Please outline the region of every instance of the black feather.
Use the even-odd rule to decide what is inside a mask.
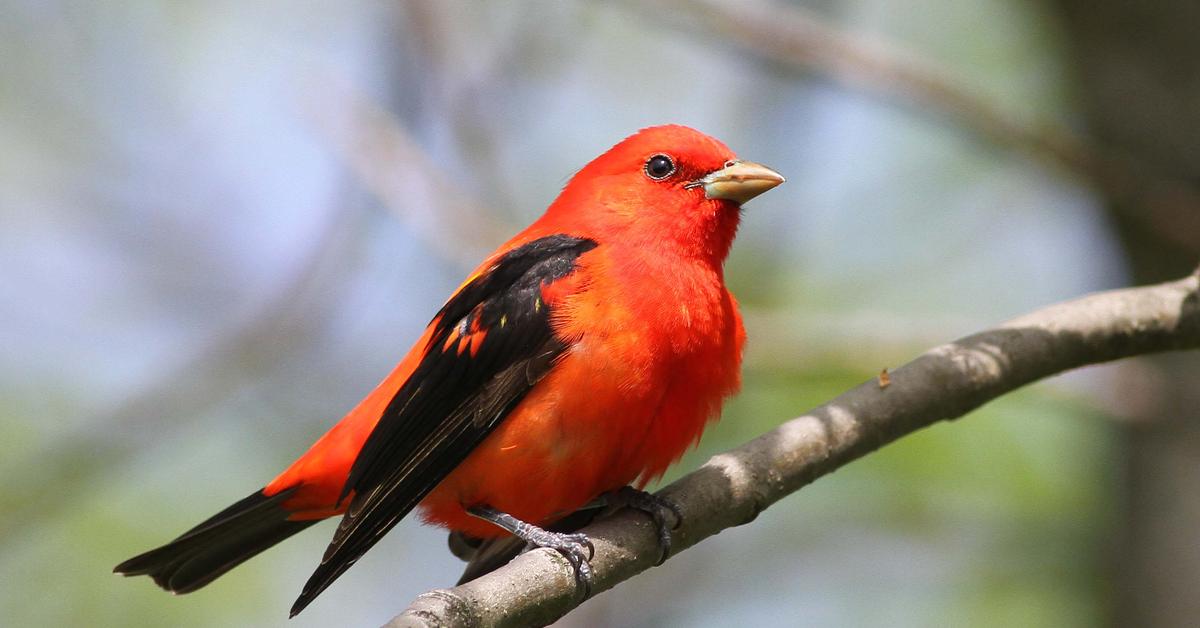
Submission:
[[[453,296],[431,322],[433,331],[423,359],[393,398],[355,460],[342,493],[343,499],[353,491],[353,498],[319,566],[307,582],[291,613],[295,616],[403,518],[487,436],[549,370],[568,345],[552,333],[550,308],[540,299],[544,287],[573,273],[578,257],[598,245],[592,240],[557,234],[536,240],[507,253]],[[473,349],[464,350],[469,338]]]
[[[268,497],[258,490],[206,520],[165,545],[134,557],[116,566],[113,571],[127,576],[148,575],[163,589],[179,594],[191,592],[204,586],[246,560],[311,525],[316,521],[289,521],[289,513],[279,505],[292,495],[293,489]]]

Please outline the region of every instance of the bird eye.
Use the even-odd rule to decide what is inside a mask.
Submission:
[[[661,180],[666,178],[675,172],[676,168],[674,161],[668,155],[662,154],[656,154],[648,159],[645,165],[644,170],[647,176],[655,180]]]

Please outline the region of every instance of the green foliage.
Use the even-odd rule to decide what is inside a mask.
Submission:
[[[864,457],[772,507],[778,519],[795,523],[774,527],[770,543],[796,552],[797,562],[818,554],[834,529],[852,529],[877,541],[866,544],[867,551],[845,546],[834,558],[853,565],[890,560],[878,554],[879,544],[909,545],[939,556],[950,565],[936,586],[869,570],[855,574],[855,586],[893,591],[890,597],[846,613],[866,624],[879,625],[888,617],[904,616],[907,625],[1036,626],[1091,626],[1103,620],[1102,578],[1110,523],[1112,474],[1106,465],[1112,454],[1113,429],[1104,416],[1047,385],[1039,385],[1004,397],[955,422],[935,425]],[[702,463],[707,456],[743,442],[871,377],[874,373],[820,369],[803,372],[752,372],[747,375],[746,389],[730,406],[723,421],[710,430],[698,451],[689,454],[673,475]]]

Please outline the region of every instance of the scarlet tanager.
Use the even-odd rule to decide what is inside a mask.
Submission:
[[[739,225],[741,204],[785,181],[772,169],[740,159],[720,141],[681,125],[646,128],[609,149],[574,175],[545,214],[490,255],[450,297],[400,364],[361,402],[277,478],[167,544],[119,564],[116,573],[151,576],[160,587],[176,593],[193,592],[253,556],[322,519],[343,516],[326,552],[291,611],[296,615],[416,506],[426,522],[449,528],[460,549],[481,551],[505,541],[555,548],[570,560],[586,592],[590,543],[570,520],[605,496],[624,495],[628,504],[649,511],[668,505],[638,489],[659,476],[693,444],[739,386],[744,332],[736,301],[725,286],[723,266]],[[670,540],[660,512],[655,515],[664,545]],[[468,566],[468,576],[496,566]]]

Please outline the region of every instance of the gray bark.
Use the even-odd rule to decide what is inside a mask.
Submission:
[[[1024,385],[1072,368],[1148,353],[1200,347],[1200,270],[1185,279],[1158,285],[1097,294],[1040,310],[991,329],[933,349],[881,379],[870,381],[736,449],[713,457],[705,465],[659,492],[679,506],[684,521],[674,533],[673,546],[679,552],[724,529],[751,522],[763,509],[840,466],[922,427],[958,417],[995,398]],[[387,626],[517,626],[549,624],[580,604],[568,562],[550,550],[538,550],[522,555],[503,568],[464,585],[425,593]],[[656,535],[647,516],[624,510],[585,529],[595,544],[594,570],[596,578],[594,592],[602,592],[652,566],[658,557]]]

